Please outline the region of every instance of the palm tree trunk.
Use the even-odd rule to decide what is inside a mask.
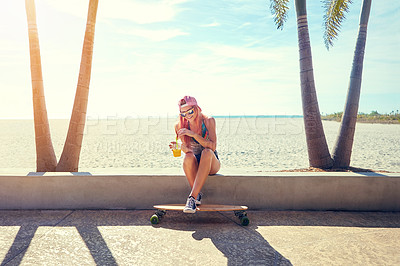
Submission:
[[[40,49],[38,35],[38,31],[36,21],[36,13],[34,0],[26,0],[25,3],[28,25],[28,30],[30,53],[31,76],[32,84],[33,103],[35,132],[36,154],[36,171],[41,172],[55,172],[57,161],[52,143],[45,100],[41,63]]]
[[[98,0],[90,0],[89,4],[87,22],[84,40],[81,62],[79,75],[75,98],[67,136],[63,151],[59,162],[57,166],[57,171],[74,172],[78,171],[79,160],[81,149],[86,118],[91,70],[93,50],[95,28]]]
[[[371,0],[364,0],[363,3],[360,19],[359,31],[354,55],[352,68],[346,101],[345,108],[340,126],[339,133],[333,152],[334,168],[344,168],[349,167],[351,156],[354,136],[355,132],[357,117],[360,95],[362,77],[363,63],[365,50],[367,30],[371,4]]]
[[[332,159],[330,155],[325,136],[321,119],[315,87],[313,72],[312,58],[308,27],[306,7],[306,0],[295,0],[296,7],[298,32],[300,70],[301,88],[303,110],[307,147],[308,148],[309,164],[311,167],[326,168],[330,168],[332,165]]]

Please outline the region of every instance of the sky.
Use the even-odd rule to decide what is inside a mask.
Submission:
[[[282,30],[277,30],[272,17],[268,0],[205,0],[201,1],[187,0],[144,1],[124,0],[99,0],[96,25],[91,79],[87,114],[90,118],[159,116],[176,117],[178,113],[177,101],[185,95],[193,95],[207,115],[302,115],[298,54],[297,30],[294,0],[290,1],[289,17]],[[77,84],[89,0],[35,0],[46,102],[49,118],[70,118]],[[400,110],[400,7],[400,1],[394,0],[377,1],[373,0],[369,22],[359,111],[368,113],[374,110],[384,113]],[[325,114],[342,111],[344,107],[357,35],[362,0],[354,0],[334,47],[327,51],[323,41],[323,10],[321,1],[308,1],[307,8],[315,79],[320,111]],[[0,118],[14,119],[33,119],[28,33],[24,0],[0,0]]]

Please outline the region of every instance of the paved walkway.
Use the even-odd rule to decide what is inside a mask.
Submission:
[[[175,212],[168,212],[159,225],[151,225],[148,218],[155,212],[151,210],[117,211],[83,211],[79,210],[51,211],[0,211],[0,265],[232,265],[400,265],[400,213],[358,212],[300,212],[278,211],[249,211],[250,225],[246,227],[239,226],[237,219],[232,212],[186,214]]]

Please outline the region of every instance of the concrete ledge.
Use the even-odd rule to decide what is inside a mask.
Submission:
[[[292,210],[337,210],[360,211],[400,211],[400,173],[387,174],[371,173],[281,173],[273,172],[254,175],[229,174],[210,176],[205,185],[203,191],[205,195],[204,203],[247,205],[251,209]],[[30,173],[26,175],[8,175],[4,173],[0,175],[0,209],[150,209],[154,204],[169,203],[184,203],[189,192],[189,188],[185,176],[181,174],[162,175],[130,174],[126,173],[119,175],[85,173]]]

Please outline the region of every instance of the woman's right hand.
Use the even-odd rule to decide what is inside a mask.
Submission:
[[[174,141],[170,143],[169,146],[169,147],[171,150],[176,149],[176,142]]]
[[[192,150],[188,148],[185,144],[181,143],[183,144],[180,144],[181,148],[181,150],[185,153],[191,152]],[[169,146],[169,147],[171,150],[176,149],[176,142],[174,141],[170,143]]]

